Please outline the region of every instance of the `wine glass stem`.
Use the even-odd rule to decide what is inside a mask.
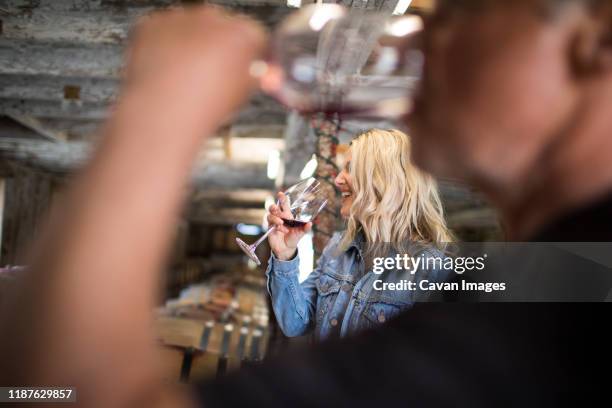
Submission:
[[[274,227],[269,228],[267,232],[254,243],[251,245],[251,249],[254,251],[257,246],[266,239],[269,234],[273,232],[276,228],[276,226],[272,226]]]

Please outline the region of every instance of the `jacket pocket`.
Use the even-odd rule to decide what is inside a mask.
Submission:
[[[316,286],[318,295],[317,302],[317,322],[319,323],[323,318],[331,309],[336,300],[342,284],[341,281],[323,273],[316,283]]]
[[[412,306],[412,303],[404,300],[396,298],[393,296],[377,296],[366,300],[363,316],[366,321],[366,327],[372,327],[383,324],[396,317],[404,311],[408,309]]]

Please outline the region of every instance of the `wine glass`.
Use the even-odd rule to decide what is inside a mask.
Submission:
[[[424,25],[421,17],[416,15],[391,16],[371,10],[349,8],[336,4],[309,4],[293,13],[282,22],[273,36],[267,61],[254,61],[250,72],[259,79],[262,90],[271,95],[288,107],[305,114],[317,112],[375,118],[395,118],[409,112],[412,107],[411,97],[415,92],[422,74],[424,55],[421,49],[421,33]]]
[[[328,200],[320,182],[314,178],[310,177],[290,187],[284,192],[291,214],[291,218],[283,218],[284,225],[290,228],[302,227],[313,220],[326,205]],[[249,258],[254,261],[258,266],[262,264],[256,255],[255,251],[259,244],[265,240],[270,233],[274,231],[276,227],[272,226],[264,235],[251,245],[246,244],[242,239],[236,237],[236,242]]]

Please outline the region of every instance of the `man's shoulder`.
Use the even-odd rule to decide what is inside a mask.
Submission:
[[[531,241],[538,242],[612,242],[612,190],[598,199],[567,212],[540,230],[537,234],[532,237]]]

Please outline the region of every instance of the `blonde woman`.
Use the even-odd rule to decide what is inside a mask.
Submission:
[[[271,206],[268,223],[278,228],[268,237],[272,253],[266,273],[274,311],[278,322],[285,336],[298,336],[314,331],[317,339],[322,340],[334,337],[342,337],[384,323],[412,305],[419,294],[418,280],[444,281],[449,275],[442,270],[420,268],[413,274],[409,269],[373,270],[374,258],[381,255],[391,257],[406,254],[415,257],[443,257],[441,249],[452,239],[446,225],[436,184],[433,179],[416,168],[410,160],[410,141],[408,136],[397,130],[384,130],[374,129],[360,135],[354,139],[346,156],[345,166],[334,182],[342,194],[341,216],[348,222],[345,232],[333,236],[324,250],[316,268],[302,284],[298,282],[299,257],[297,253],[297,243],[311,227],[310,223],[302,228],[287,228],[281,218],[290,217],[283,194],[279,194],[280,206]],[[413,280],[417,287],[392,290],[382,283],[399,283]]]

